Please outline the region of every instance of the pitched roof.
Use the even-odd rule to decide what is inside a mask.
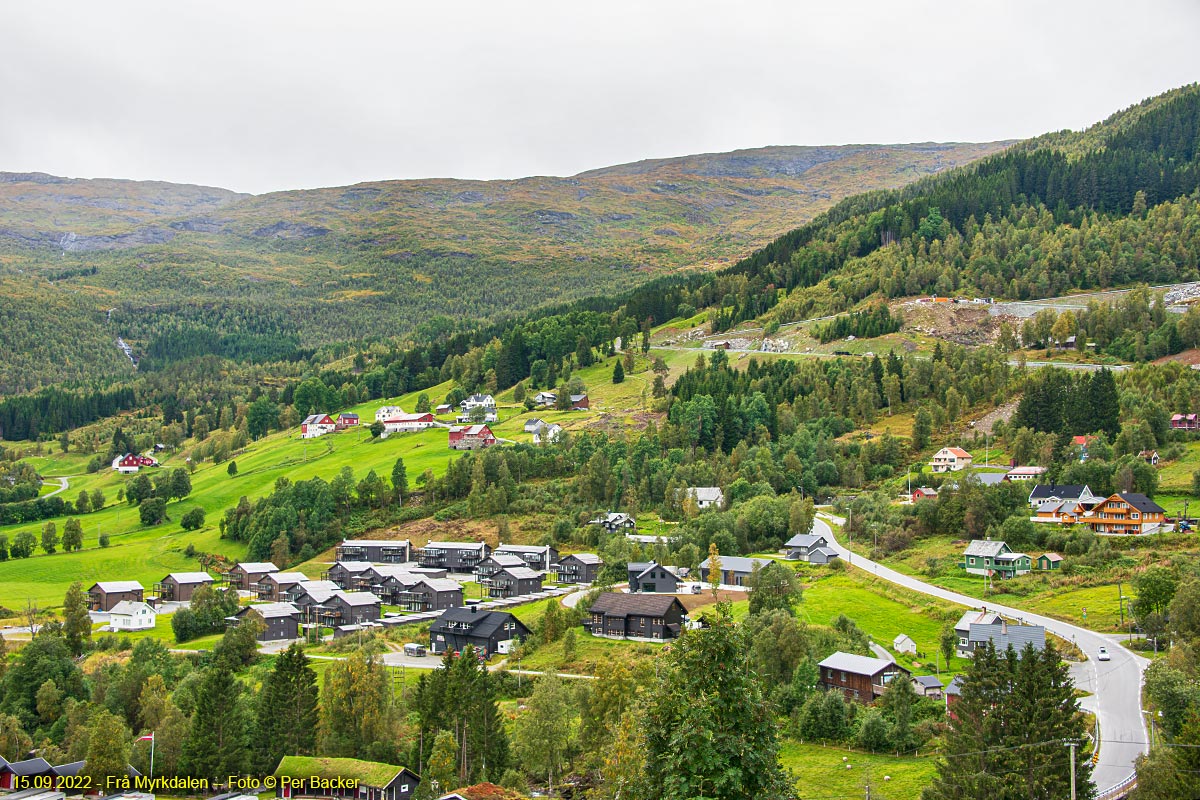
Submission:
[[[949,695],[960,696],[963,686],[963,680],[962,675],[956,675],[951,681],[945,689],[945,693]]]
[[[821,661],[818,666],[861,675],[874,676],[891,667],[896,667],[906,672],[909,671],[889,660],[847,653],[838,651]]]
[[[379,598],[369,592],[353,591],[339,591],[334,593],[334,596],[339,598],[347,604],[353,606],[364,606],[380,604],[381,602]]]
[[[540,578],[540,574],[526,566],[510,566],[502,569],[503,573],[508,575],[513,578],[521,580],[527,579]]]
[[[178,572],[176,573],[171,573],[166,577],[173,578],[178,584],[187,584],[213,582],[213,578],[206,572]]]
[[[896,647],[902,644],[906,643],[915,644],[911,637],[903,633],[896,636],[893,641],[893,647]]]
[[[939,455],[944,452],[948,453],[958,458],[971,458],[971,454],[962,448],[956,447],[945,447],[937,454]]]
[[[385,788],[397,780],[405,772],[413,773],[405,768],[383,763],[347,758],[336,758],[293,756],[284,756],[273,774],[277,777],[289,777],[309,781],[314,777],[331,779],[340,778],[354,779],[361,788],[374,787]]]
[[[521,545],[512,544],[502,545],[497,546],[494,552],[499,553],[524,553],[544,555],[553,549],[549,546]]]
[[[683,612],[683,607],[679,600],[672,595],[632,594],[613,592],[602,593],[592,604],[589,611],[615,617],[625,617],[630,615],[657,616],[664,616],[677,604]]]
[[[394,540],[386,539],[347,539],[342,541],[341,546],[378,546],[401,545],[409,545],[409,539],[398,539]]]
[[[510,613],[499,611],[485,611],[472,607],[459,606],[446,609],[430,626],[431,632],[446,632],[450,630],[449,623],[467,623],[470,627],[470,635],[488,638],[507,623],[511,621],[516,623],[528,634],[528,628]],[[455,629],[456,634],[461,631]]]
[[[427,548],[442,549],[476,550],[484,548],[485,544],[480,542],[457,542],[435,541],[430,541],[423,547]]]
[[[980,643],[992,641],[997,650],[1004,650],[1011,644],[1017,651],[1021,651],[1028,644],[1032,644],[1037,651],[1045,647],[1045,627],[1039,626],[1010,624],[999,622],[991,624],[984,624],[974,623],[970,625],[968,638],[971,643]]]
[[[604,564],[603,560],[597,554],[591,553],[575,553],[563,557],[561,561],[571,558],[576,560],[583,564]]]
[[[828,558],[833,558],[840,557],[840,554],[836,551],[827,547],[816,547],[810,549],[809,552],[810,557],[814,555],[821,554]]]
[[[969,610],[963,614],[955,625],[955,630],[969,630],[970,625],[976,623],[989,623],[998,622],[1002,619],[998,613],[981,610]]]
[[[785,542],[785,547],[791,548],[794,547],[811,547],[821,542],[826,542],[825,538],[819,535],[818,534],[798,534],[793,536]]]
[[[309,581],[309,577],[303,573],[294,571],[292,572],[283,572],[271,573],[263,577],[264,581],[269,580],[278,584],[301,583]]]
[[[1160,506],[1145,495],[1140,493],[1120,493],[1118,496],[1134,508],[1143,513],[1165,513],[1165,509]]]
[[[435,592],[444,592],[449,591],[462,590],[462,585],[457,581],[447,578],[435,578],[421,577],[413,586],[422,584],[428,587]]]
[[[334,563],[334,567],[341,567],[351,573],[360,573],[372,568],[371,562],[363,561],[339,561]]]
[[[1038,558],[1044,558],[1052,562],[1058,562],[1063,560],[1063,557],[1059,554],[1051,552],[1047,552],[1043,554]]]
[[[252,610],[256,612],[265,618],[272,618],[289,617],[297,615],[300,611],[293,604],[284,602],[270,603],[249,605],[245,606],[235,613],[235,616],[240,616]]]
[[[922,676],[914,676],[913,680],[927,689],[932,688],[942,689],[943,685],[938,677],[931,675],[924,675]]]
[[[520,556],[514,553],[504,553],[495,551],[483,562],[489,562],[499,567],[516,567],[525,565],[524,559]]]
[[[723,491],[718,487],[691,487],[686,491],[698,502],[719,502],[723,500]]]
[[[113,615],[131,615],[143,609],[147,609],[154,613],[154,609],[149,604],[142,602],[123,600],[114,605],[109,613]]]
[[[249,573],[257,573],[276,572],[279,568],[271,562],[239,562],[236,566]]]
[[[15,762],[8,762],[7,769],[15,775],[24,776],[35,775],[52,772],[53,768],[45,759],[39,757]]]
[[[975,556],[994,557],[1000,554],[1007,546],[1005,542],[1000,540],[972,540],[964,552],[964,555],[971,556]]]
[[[760,568],[764,568],[769,564],[773,563],[772,559],[767,559],[733,556],[720,556],[719,560],[722,571],[730,571],[751,573],[756,563]],[[709,565],[709,559],[706,559],[699,565],[701,569],[707,569]]]
[[[1055,497],[1062,499],[1078,499],[1085,493],[1090,494],[1090,490],[1087,485],[1068,485],[1046,484],[1036,484],[1032,490],[1030,496],[1030,502],[1041,499],[1049,499]]]
[[[137,581],[102,581],[94,584],[89,588],[89,592],[93,589],[98,588],[102,591],[109,593],[136,591],[143,591],[144,587]]]
[[[978,472],[973,475],[974,479],[985,486],[993,486],[998,485],[1003,482],[1010,473]],[[934,495],[936,495],[936,491],[933,491]]]

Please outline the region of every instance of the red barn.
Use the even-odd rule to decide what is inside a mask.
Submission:
[[[485,448],[496,444],[497,440],[486,424],[467,426],[453,426],[449,428],[449,439],[448,444],[451,449],[464,450],[471,450]]]
[[[124,474],[135,473],[142,467],[148,467],[157,466],[158,462],[153,457],[130,453],[115,459],[112,463],[112,468],[117,471]]]

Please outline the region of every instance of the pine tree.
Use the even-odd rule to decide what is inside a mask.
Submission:
[[[1090,384],[1090,407],[1093,430],[1103,430],[1111,439],[1116,437],[1120,431],[1119,415],[1120,411],[1118,392],[1112,372],[1105,367],[1091,376]]]
[[[80,582],[76,581],[71,584],[65,596],[63,612],[64,616],[63,631],[68,647],[74,656],[80,656],[90,644],[92,629],[91,620],[88,610],[88,604]]]
[[[612,384],[618,384],[623,382],[625,378],[625,373],[620,360],[616,360],[612,376]]]

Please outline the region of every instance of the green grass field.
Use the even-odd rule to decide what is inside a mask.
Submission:
[[[853,751],[844,748],[807,744],[785,739],[780,745],[780,763],[795,776],[799,796],[808,800],[827,800],[869,797],[873,800],[915,800],[932,779],[935,771],[934,760],[929,757],[902,757]],[[869,784],[870,794],[866,793]]]

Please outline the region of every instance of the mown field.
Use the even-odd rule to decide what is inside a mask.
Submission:
[[[931,781],[935,772],[934,760],[928,757],[900,757],[856,751],[785,739],[780,744],[780,763],[795,776],[799,796],[808,800],[827,800],[869,797],[873,800],[914,800]]]

